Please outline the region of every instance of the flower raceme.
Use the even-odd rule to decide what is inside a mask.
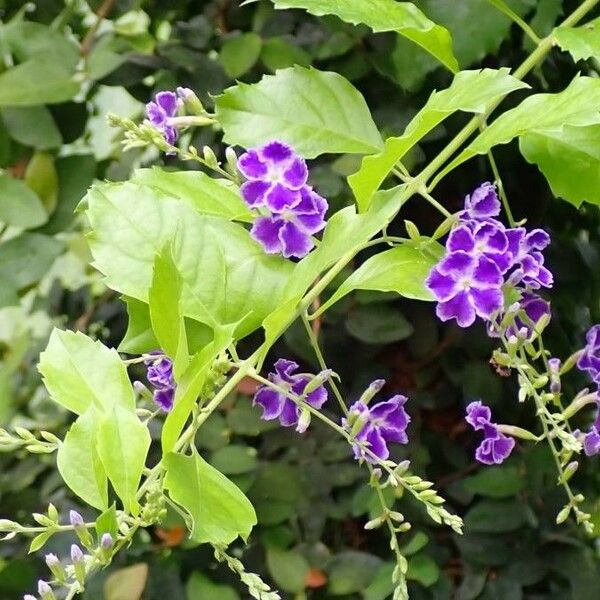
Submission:
[[[545,302],[530,291],[545,287],[551,287],[553,282],[552,274],[544,265],[544,258],[541,252],[550,242],[547,232],[537,228],[529,232],[523,227],[507,228],[495,218],[500,214],[500,203],[494,186],[486,181],[465,199],[464,210],[460,213],[458,222],[449,234],[446,244],[446,256],[432,269],[426,284],[438,302],[436,313],[442,321],[455,319],[460,327],[468,327],[479,317],[488,322],[504,311],[504,296],[505,286],[518,290],[526,304],[522,309],[533,308],[533,299],[540,299],[535,307],[538,314]]]
[[[250,149],[238,158],[238,169],[247,180],[241,187],[242,197],[249,207],[260,212],[251,230],[252,237],[260,243],[268,254],[281,254],[286,258],[294,257],[301,258],[307,255],[314,246],[313,235],[321,231],[325,226],[325,215],[329,204],[307,184],[308,176],[308,169],[304,160],[289,146],[279,141],[272,141],[258,148]]]
[[[491,422],[491,409],[487,406],[483,405],[481,401],[470,402],[466,409],[466,421],[477,431],[483,431],[484,438],[476,450],[475,455],[476,459],[480,462],[487,465],[500,464],[510,455],[515,445],[514,438],[504,435],[500,430],[499,425]]]

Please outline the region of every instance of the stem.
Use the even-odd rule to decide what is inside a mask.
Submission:
[[[419,195],[420,195],[425,199],[443,215],[447,218],[451,217],[452,215],[445,207],[429,194],[425,188],[418,190]]]
[[[487,1],[508,17],[523,30],[523,31],[536,45],[540,43],[540,39],[532,28],[517,14],[502,2],[492,0]]]

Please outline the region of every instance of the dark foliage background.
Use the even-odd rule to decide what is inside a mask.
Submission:
[[[105,124],[108,111],[138,120],[153,92],[181,85],[192,87],[210,107],[211,97],[238,79],[249,82],[294,63],[337,71],[352,81],[365,95],[377,122],[386,134],[398,134],[435,88],[447,87],[451,77],[421,50],[396,36],[376,35],[333,18],[314,18],[300,11],[274,11],[267,0],[241,8],[236,0],[74,1],[40,0],[32,3],[0,1],[5,24],[20,18],[37,23],[47,60],[60,62],[66,39],[80,54],[81,91],[69,98],[23,107],[11,107],[15,84],[4,76],[31,57],[1,26],[0,37],[0,185],[8,177],[21,179],[40,197],[48,218],[17,237],[4,228],[0,241],[0,417],[4,426],[44,427],[61,435],[68,417],[48,400],[34,365],[53,325],[82,330],[116,346],[126,331],[125,305],[107,289],[88,263],[84,222],[73,211],[93,179],[125,180],[135,167],[160,164],[183,169],[191,167],[147,150],[121,153],[117,133]],[[544,446],[524,445],[501,467],[482,468],[472,460],[476,439],[463,421],[464,405],[479,397],[492,406],[499,421],[535,428],[533,408],[517,404],[515,377],[500,377],[488,363],[494,345],[478,326],[466,331],[437,323],[432,306],[378,294],[356,293],[335,306],[320,323],[320,337],[331,367],[340,373],[349,402],[376,376],[388,379],[385,392],[402,392],[410,397],[410,445],[394,449],[396,459],[410,458],[415,472],[431,479],[465,520],[466,532],[462,538],[434,525],[409,498],[391,498],[414,525],[403,541],[410,560],[411,599],[594,600],[600,588],[599,544],[569,522],[556,527],[554,517],[564,502],[550,454]],[[377,504],[346,444],[316,423],[304,437],[260,421],[244,388],[200,429],[199,450],[250,495],[260,520],[247,548],[238,548],[248,566],[274,583],[286,598],[384,600],[391,592],[388,541],[382,532],[365,532],[362,526]],[[543,177],[521,157],[515,144],[499,147],[495,155],[515,217],[549,229],[553,239],[548,260],[557,280],[552,294],[553,318],[546,344],[563,358],[581,346],[586,327],[600,320],[600,221],[597,207],[585,205],[579,210],[553,197]],[[160,529],[146,533],[85,591],[85,600],[237,600],[248,596],[229,573],[215,563],[208,548],[190,546],[175,513]],[[416,3],[435,20],[451,29],[462,68],[517,66],[531,48],[519,29],[483,0],[421,0]],[[51,501],[64,513],[78,505],[61,484],[52,456],[0,455],[0,516],[24,521]],[[58,535],[44,551],[27,557],[27,540],[0,544],[0,599],[20,598],[45,572],[43,552],[65,553],[72,540]],[[357,157],[325,157],[312,164],[312,182],[335,210],[353,202],[344,178],[357,168]],[[435,194],[449,210],[458,210],[466,193],[493,176],[484,156],[465,165],[444,181]],[[556,50],[526,81],[536,90],[561,91],[578,70],[595,73],[597,63],[577,64]],[[512,0],[509,4],[543,36],[578,3],[558,0]],[[584,460],[574,480],[600,529],[600,476],[595,459]],[[422,164],[437,153],[465,121],[461,115],[435,131],[410,157],[410,168]],[[300,324],[288,332],[277,353],[316,366]],[[414,198],[401,215],[429,234],[436,226],[440,216]],[[219,132],[202,128],[192,141],[223,153]],[[56,83],[45,63],[36,63],[28,77],[42,86]],[[565,394],[574,394],[586,381],[573,375],[566,384]],[[405,230],[401,219],[392,228],[400,234]],[[583,415],[580,425],[586,427],[591,415]]]

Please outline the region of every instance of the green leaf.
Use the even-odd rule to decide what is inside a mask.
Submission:
[[[224,217],[229,220],[233,220],[251,223],[254,217],[242,198],[238,187],[228,180],[211,178],[207,174],[200,171],[167,171],[158,167],[154,167],[150,169],[140,169],[135,171],[131,180],[132,182],[151,187],[188,204],[202,214]]]
[[[214,330],[214,339],[194,356],[178,383],[176,390],[173,409],[169,413],[164,424],[161,438],[163,453],[171,452],[195,404],[205,385],[206,377],[214,359],[230,345],[233,340],[232,336],[235,325],[225,327],[219,327]]]
[[[260,524],[264,526],[279,524],[297,514],[301,503],[305,497],[305,491],[300,480],[301,475],[298,469],[288,464],[280,462],[265,463],[259,472],[256,479],[248,493],[257,511]]]
[[[302,592],[306,586],[306,580],[310,567],[309,563],[303,555],[296,551],[286,551],[275,548],[268,548],[266,558],[267,566],[272,577],[279,588],[287,592],[296,593]]]
[[[555,196],[560,197],[579,208],[584,201],[600,206],[600,124],[583,127],[574,127],[567,125],[559,129],[527,134],[520,138],[519,145],[521,152],[528,162],[536,164],[548,181]]]
[[[115,404],[111,413],[107,413],[100,423],[98,435],[98,452],[107,475],[110,481],[126,510],[136,514],[139,508],[136,498],[136,494],[145,465],[146,458],[151,441],[148,429],[133,412]]]
[[[257,451],[253,448],[240,445],[229,445],[214,452],[211,458],[210,463],[218,470],[226,475],[238,475],[250,472],[256,470],[258,466]]]
[[[564,91],[554,94],[536,94],[526,99],[515,108],[504,113],[493,122],[449,165],[444,169],[439,177],[443,176],[467,160],[479,154],[485,154],[496,145],[508,143],[517,137],[531,133],[541,133],[561,129],[565,126],[586,126],[600,123],[600,111],[596,108],[600,103],[600,80],[588,77],[576,77]]]
[[[118,524],[115,504],[114,503],[97,518],[95,528],[98,539],[101,539],[103,534],[108,533],[112,536],[113,539],[117,539],[118,529]]]
[[[384,344],[402,340],[407,338],[414,332],[414,328],[396,308],[386,306],[368,305],[355,308],[347,316],[345,325],[348,332],[355,338],[367,344]]]
[[[181,310],[181,298],[183,286],[183,281],[173,260],[170,246],[165,246],[161,253],[157,254],[154,263],[152,284],[149,293],[149,308],[152,327],[161,348],[174,362],[174,371],[177,381],[187,366],[189,358],[184,319]]]
[[[494,466],[480,470],[478,473],[462,480],[464,487],[470,492],[492,498],[502,498],[514,496],[523,489],[524,483],[524,479],[516,467],[504,466]]]
[[[440,578],[440,570],[435,561],[429,556],[425,554],[418,554],[411,558],[408,565],[408,570],[406,575],[407,579],[417,581],[426,587],[430,587]]]
[[[35,192],[43,204],[48,214],[54,213],[57,203],[59,182],[53,156],[44,152],[36,152],[28,163],[25,173],[24,179],[29,188]]]
[[[394,31],[416,43],[430,53],[452,71],[458,71],[458,64],[453,52],[451,35],[447,30],[431,21],[412,2],[397,2],[393,0],[362,0],[358,2],[349,2],[337,0],[273,0],[276,8],[302,8],[317,16],[332,14],[347,22],[357,25],[366,24],[376,33]]]
[[[107,578],[104,584],[104,600],[141,600],[148,578],[148,565],[143,563],[119,569],[111,573]]]
[[[228,89],[216,99],[217,118],[224,130],[224,141],[229,144],[246,147],[256,146],[276,138],[292,145],[297,152],[308,159],[327,153],[371,153],[380,150],[382,144],[380,135],[373,121],[364,97],[340,74],[296,67],[278,71],[275,75],[265,75],[260,82],[250,85],[242,83]]]
[[[409,541],[400,548],[400,552],[405,556],[410,556],[417,553],[425,547],[429,541],[429,537],[423,531],[418,531]]]
[[[382,562],[378,557],[364,552],[352,551],[347,551],[334,556],[327,567],[329,578],[328,592],[331,596],[341,596],[359,592],[367,588],[373,580],[377,570],[381,566]]]
[[[30,554],[39,550],[43,547],[50,538],[54,535],[55,531],[50,530],[39,534],[33,538],[31,542],[29,547],[28,554]]]
[[[155,255],[168,243],[173,243],[173,259],[183,280],[182,309],[184,315],[208,324],[217,323],[224,324],[241,322],[235,334],[242,337],[257,328],[265,317],[279,304],[285,286],[293,269],[293,263],[280,257],[267,256],[260,245],[251,238],[249,232],[240,225],[219,218],[202,215],[185,203],[147,187],[126,183],[122,184],[105,184],[94,186],[88,195],[88,215],[93,229],[89,239],[95,266],[106,275],[106,283],[110,288],[147,303],[152,280]]]
[[[44,382],[53,400],[75,413],[82,414],[92,405],[100,411],[110,411],[112,407],[118,405],[130,411],[135,408],[135,399],[132,386],[125,367],[118,354],[114,349],[109,349],[98,341],[94,341],[82,333],[54,329],[51,335],[46,350],[41,354],[38,369],[44,378]]]
[[[30,146],[40,150],[45,150],[58,147],[62,144],[62,137],[55,123],[49,110],[44,106],[33,106],[29,107],[5,107],[0,111],[5,125],[10,135],[13,139],[26,146]]]
[[[473,533],[497,533],[501,532],[514,531],[523,527],[529,520],[528,506],[520,501],[512,499],[504,501],[495,501],[489,500],[481,501],[470,509],[465,516],[464,521],[466,531]]]
[[[553,35],[556,41],[563,51],[569,51],[575,61],[590,59],[591,57],[600,58],[600,17],[578,27],[560,27],[556,28]]]
[[[220,545],[228,545],[239,536],[246,541],[256,521],[256,515],[251,503],[235,484],[201,458],[197,453],[192,456],[170,453],[163,457],[166,469],[165,486],[173,500],[185,508],[195,522],[191,536],[196,542]]]
[[[395,563],[387,562],[381,565],[377,570],[374,578],[366,589],[365,589],[363,594],[364,600],[386,600],[391,596],[394,590],[395,586],[392,579],[394,570],[396,567]]]
[[[57,464],[59,472],[68,487],[88,504],[100,510],[106,509],[108,505],[107,478],[105,471],[97,451],[97,442],[99,422],[98,412],[91,406],[84,412],[79,417],[71,426],[58,450],[57,457]]]
[[[36,227],[41,225],[47,221],[48,217],[45,209],[37,195],[23,182],[6,175],[0,175],[0,220],[6,224],[28,229]]]
[[[24,233],[0,244],[0,279],[9,281],[19,290],[27,287],[39,281],[48,271],[57,257],[62,253],[63,243],[51,237],[37,233]]]
[[[264,40],[260,57],[265,66],[273,73],[278,70],[291,67],[297,64],[304,67],[310,66],[311,62],[311,57],[306,51],[287,40],[282,38],[275,37]]]
[[[415,144],[453,113],[459,111],[474,113],[483,113],[490,102],[501,98],[514,91],[529,86],[510,75],[508,69],[504,68],[498,70],[488,69],[458,72],[450,86],[445,90],[433,92],[425,105],[409,124],[402,136],[387,138],[383,152],[364,158],[360,170],[347,179],[355,195],[357,203],[362,213],[368,207],[374,194],[395,166]]]
[[[193,572],[186,585],[186,596],[187,600],[241,600],[236,590],[230,586],[217,584],[213,582],[200,572]]]
[[[440,259],[443,253],[443,249],[437,242],[429,242],[424,244],[419,248],[405,244],[377,254],[367,260],[354,272],[350,276],[322,306],[319,310],[319,315],[349,293],[355,290],[371,290],[383,292],[395,292],[402,296],[414,299],[428,301],[434,299],[425,286],[425,281],[431,270]]]
[[[252,32],[248,32],[226,40],[219,55],[219,59],[226,73],[232,78],[237,78],[243,75],[250,70],[259,58],[262,46],[262,38],[257,34]]]

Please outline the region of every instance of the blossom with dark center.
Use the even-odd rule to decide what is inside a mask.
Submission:
[[[464,212],[462,216],[471,219],[486,219],[499,215],[500,211],[500,202],[497,194],[495,185],[489,182],[484,182],[469,195],[465,197]]]
[[[586,335],[586,339],[587,343],[582,352],[577,362],[577,365],[580,370],[586,371],[595,383],[600,384],[600,323],[590,328]]]
[[[308,171],[305,161],[289,146],[279,141],[272,141],[259,148],[249,150],[238,158],[238,169],[247,180],[241,187],[242,196],[250,207],[267,207],[271,212],[279,213],[297,206],[301,201],[300,191],[306,184],[308,176]]]
[[[466,421],[477,431],[483,431],[484,438],[476,450],[475,455],[476,459],[480,462],[487,465],[500,464],[510,455],[515,445],[514,439],[502,433],[497,424],[491,422],[491,409],[487,406],[483,405],[481,401],[470,402],[466,409]]]
[[[161,131],[167,143],[173,145],[177,139],[178,135],[178,129],[170,123],[171,119],[176,116],[180,103],[176,93],[169,91],[161,91],[156,94],[154,101],[149,102],[146,106],[146,112],[148,119],[152,125]]]
[[[386,401],[381,402],[370,407],[362,400],[355,402],[349,409],[348,417],[342,419],[342,425],[352,432],[356,442],[352,445],[355,458],[362,459],[375,464],[378,460],[386,460],[389,456],[388,442],[405,444],[409,441],[406,432],[407,427],[410,422],[410,418],[403,405],[408,401],[404,395],[396,395]],[[365,451],[365,445],[369,452]]]
[[[174,380],[173,369],[173,362],[167,357],[161,355],[154,359],[150,359],[146,361],[149,365],[147,371],[147,378],[150,384],[155,388],[153,394],[153,399],[163,411],[170,411],[173,405],[176,385]],[[161,354],[156,351],[151,354]]]
[[[302,397],[307,386],[315,377],[304,373],[295,373],[299,367],[297,363],[284,359],[278,359],[274,365],[274,372],[269,373],[268,380],[279,387],[281,391],[265,385],[260,387],[254,395],[253,404],[261,406],[263,410],[262,419],[267,420],[279,419],[282,426],[289,427],[295,426],[298,431],[303,432],[304,428],[300,422],[301,409],[294,401],[287,397],[286,392]],[[311,406],[319,410],[329,398],[325,386],[321,385],[302,398]]]
[[[509,244],[508,249],[512,257],[512,265],[514,269],[508,279],[508,283],[515,286],[522,285],[531,289],[538,289],[542,287],[553,287],[553,275],[544,265],[544,258],[541,251],[547,247],[550,242],[549,234],[540,228],[527,232],[525,228],[519,227],[505,230]]]
[[[455,318],[459,326],[464,327],[471,326],[477,316],[487,320],[503,306],[503,296],[501,287],[503,283],[502,274],[496,263],[485,256],[473,256],[462,250],[458,250],[449,254],[436,265],[430,274],[426,282],[427,286],[438,301],[436,314],[443,322]]]
[[[324,217],[328,207],[327,201],[308,186],[304,186],[299,192],[300,200],[295,206],[269,216],[262,216],[257,218],[252,227],[251,234],[263,247],[266,253],[271,254],[280,253],[286,258],[292,257],[303,258],[314,246],[312,235],[322,230],[326,224]]]

